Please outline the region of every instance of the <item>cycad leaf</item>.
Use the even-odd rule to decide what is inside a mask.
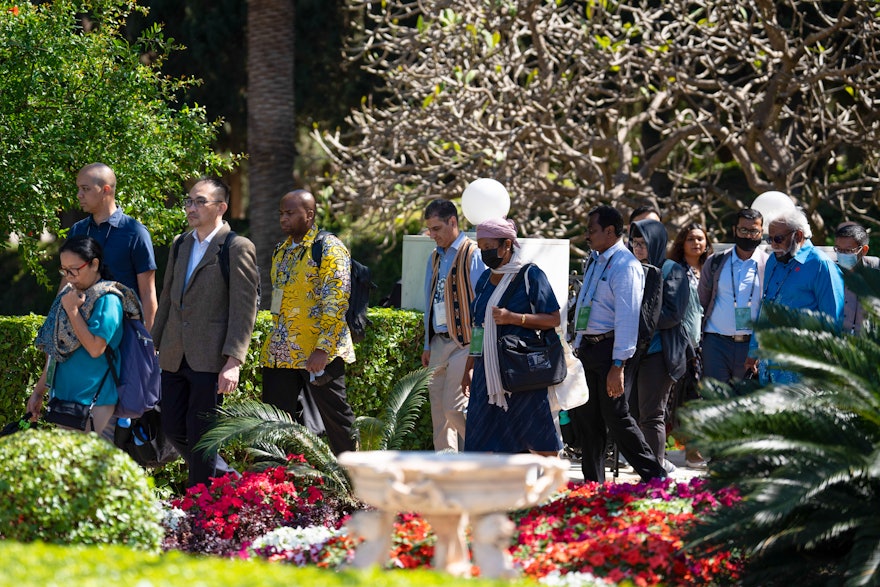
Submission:
[[[390,450],[399,450],[404,448],[404,444],[413,430],[419,414],[419,410],[427,398],[427,389],[433,374],[433,369],[421,368],[406,374],[400,381],[396,383],[389,397],[384,412],[383,418],[385,427],[383,449]]]

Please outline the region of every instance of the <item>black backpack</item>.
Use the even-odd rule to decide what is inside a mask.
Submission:
[[[637,353],[644,353],[649,346],[658,322],[662,306],[662,292],[663,278],[661,269],[649,264],[642,264],[645,277],[645,286],[639,319],[639,328],[637,346]]]
[[[352,258],[351,263],[350,279],[351,285],[348,309],[346,313],[346,322],[349,328],[353,342],[359,342],[364,340],[367,327],[372,325],[372,321],[367,316],[367,310],[371,291],[377,287],[372,281],[370,268]],[[324,238],[332,233],[320,229],[312,246],[312,258],[319,268],[323,257]]]

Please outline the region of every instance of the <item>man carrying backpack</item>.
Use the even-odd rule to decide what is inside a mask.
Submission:
[[[244,362],[251,339],[257,308],[258,276],[254,244],[240,235],[226,241],[231,228],[221,218],[228,208],[229,188],[217,178],[204,178],[195,183],[184,202],[188,223],[192,230],[178,237],[169,256],[157,313],[152,333],[159,356],[162,385],[161,424],[168,438],[185,459],[189,468],[188,487],[207,482],[226,465],[214,455],[208,455],[193,449],[211,424],[204,416],[222,404],[222,395],[234,392],[239,382],[240,365]],[[228,281],[221,260],[222,256],[228,257]]]
[[[325,432],[334,454],[355,449],[352,433],[354,414],[347,400],[345,381],[345,364],[355,362],[354,346],[346,319],[351,286],[351,260],[348,250],[336,236],[327,233],[320,238],[318,229],[314,224],[316,205],[313,195],[306,190],[295,190],[284,195],[279,203],[280,225],[287,238],[275,247],[271,265],[273,327],[263,346],[260,362],[263,380],[263,401],[285,411],[316,433]],[[316,261],[312,245],[321,239],[321,260]],[[312,406],[318,411],[319,419],[308,410]]]

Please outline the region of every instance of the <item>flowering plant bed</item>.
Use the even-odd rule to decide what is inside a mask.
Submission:
[[[736,583],[743,562],[729,552],[708,554],[683,550],[685,535],[701,518],[720,508],[732,506],[740,500],[736,490],[723,490],[713,494],[706,490],[706,481],[698,478],[682,484],[667,480],[636,484],[571,483],[546,504],[513,513],[517,528],[509,550],[516,565],[525,575],[552,585],[600,585],[622,583],[638,585],[708,585]],[[345,533],[348,513],[321,491],[319,482],[309,485],[279,466],[260,473],[245,473],[239,478],[225,476],[214,480],[210,488],[198,485],[172,504],[176,507],[166,516],[166,548],[247,558],[259,558],[304,566],[335,569],[352,559],[358,540]],[[436,539],[428,523],[416,513],[398,514],[387,567],[405,569],[430,568]]]

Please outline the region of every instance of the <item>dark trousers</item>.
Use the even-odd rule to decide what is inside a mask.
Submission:
[[[263,386],[262,401],[287,412],[298,422],[307,426],[312,432],[319,434],[325,431],[332,451],[337,455],[342,452],[355,450],[355,443],[352,437],[354,414],[347,400],[345,381],[345,364],[341,357],[337,357],[326,366],[324,375],[314,382],[310,382],[310,373],[303,369],[272,368],[266,367],[262,368]]]
[[[198,372],[192,370],[184,359],[179,370],[175,372],[162,371],[161,376],[162,389],[161,412],[161,424],[167,437],[185,460],[188,466],[188,487],[202,483],[208,484],[209,478],[217,475],[216,464],[216,452],[207,453],[193,448],[211,426],[209,418],[222,403],[222,395],[217,393],[218,373]]]
[[[610,338],[594,344],[582,343],[578,350],[578,355],[583,365],[591,396],[587,403],[568,412],[581,443],[582,453],[582,472],[586,481],[605,482],[604,459],[608,433],[617,444],[620,451],[644,481],[659,477],[666,477],[666,472],[647,444],[636,422],[629,412],[628,405],[629,385],[625,386],[625,393],[617,398],[609,398],[607,391],[607,375],[611,368],[614,339]],[[624,379],[632,376],[634,365],[628,363],[625,370]]]
[[[749,342],[735,342],[714,333],[705,333],[702,342],[703,377],[715,379],[725,383],[729,383],[734,380],[742,380],[745,375],[745,361],[748,355],[749,347]]]
[[[661,463],[665,460],[666,433],[666,424],[665,419],[667,403],[672,386],[674,382],[668,373],[662,350],[645,356],[638,363],[637,372],[635,376],[636,381],[631,393],[629,407],[647,443]]]

